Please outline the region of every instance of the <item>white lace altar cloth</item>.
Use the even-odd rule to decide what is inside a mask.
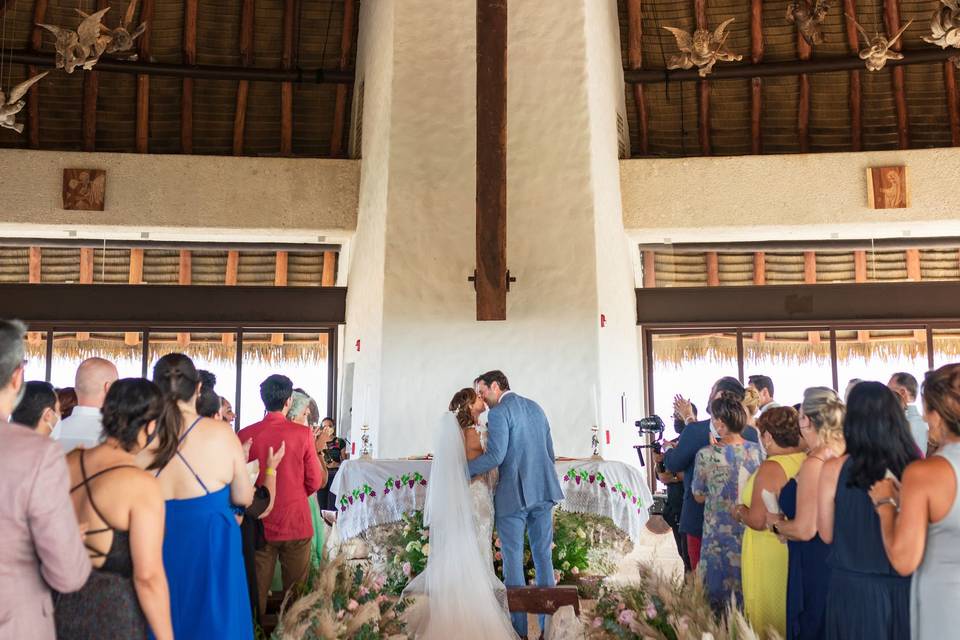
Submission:
[[[338,527],[341,538],[345,540],[358,536],[371,527],[399,521],[406,514],[423,508],[430,474],[430,460],[366,460],[352,459],[342,463],[330,490],[336,495],[339,510]],[[643,472],[622,462],[585,459],[555,462],[556,470],[565,498],[558,506],[566,511],[606,516],[636,544],[648,517],[648,510],[653,501]]]

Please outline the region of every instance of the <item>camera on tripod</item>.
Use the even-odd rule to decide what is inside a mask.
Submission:
[[[647,444],[635,445],[641,466],[645,466],[644,455],[643,449],[649,449],[655,454],[660,454],[662,450],[661,442],[665,428],[665,424],[660,417],[656,415],[652,415],[636,421],[635,425],[638,431],[638,434],[642,439],[653,440]],[[657,470],[662,472],[662,463],[657,464]]]

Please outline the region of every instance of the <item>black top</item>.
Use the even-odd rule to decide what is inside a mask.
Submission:
[[[127,578],[133,578],[133,564],[129,538],[129,531],[123,531],[111,526],[97,506],[92,492],[89,485],[90,481],[111,471],[123,468],[138,468],[133,465],[118,465],[104,469],[88,477],[86,472],[84,458],[86,451],[81,451],[80,458],[80,467],[83,481],[70,489],[71,494],[82,486],[86,492],[91,506],[97,515],[106,524],[104,528],[87,531],[87,536],[95,535],[112,531],[114,535],[110,548],[106,554],[84,542],[91,559],[105,558],[104,564],[97,570],[118,574]]]

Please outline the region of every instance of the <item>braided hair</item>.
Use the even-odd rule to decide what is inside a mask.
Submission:
[[[470,388],[464,388],[456,392],[450,402],[448,409],[453,412],[461,428],[466,428],[474,425],[474,419],[471,412],[471,407],[477,398],[476,390]]]

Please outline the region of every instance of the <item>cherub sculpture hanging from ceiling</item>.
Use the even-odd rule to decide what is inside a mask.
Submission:
[[[940,0],[942,4],[932,15],[930,24],[931,34],[922,38],[925,42],[937,45],[943,49],[950,48],[960,48],[960,0]],[[949,58],[960,69],[960,55]]]
[[[144,33],[147,25],[143,22],[132,35],[129,30],[132,24],[137,2],[132,0],[128,6],[126,13],[116,28],[110,29],[101,22],[110,8],[108,7],[89,15],[79,9],[76,11],[83,19],[75,31],[54,25],[37,23],[37,25],[53,33],[56,38],[55,46],[56,54],[56,66],[71,74],[78,66],[88,70],[92,69],[103,54],[121,54],[131,50],[135,39]]]
[[[46,76],[50,72],[42,72],[15,86],[7,94],[0,87],[0,127],[14,130],[17,134],[22,133],[24,125],[16,122],[16,116],[22,110],[26,103],[22,98],[26,95],[31,86]]]
[[[714,65],[719,61],[738,61],[742,59],[742,55],[735,54],[727,49],[725,43],[729,34],[725,32],[726,28],[735,18],[730,18],[719,25],[714,32],[707,29],[697,29],[692,35],[687,31],[674,27],[666,26],[662,27],[671,32],[675,37],[680,53],[671,57],[667,65],[667,69],[689,69],[696,66],[700,77],[705,77],[711,73]]]
[[[826,17],[830,7],[827,0],[793,0],[787,5],[786,16],[787,22],[796,24],[800,34],[809,45],[821,44],[824,40],[821,24]]]
[[[894,36],[889,39],[878,32],[872,39],[852,16],[846,16],[853,21],[864,40],[867,47],[859,51],[859,57],[865,61],[866,68],[870,71],[878,71],[885,67],[887,60],[903,60],[903,54],[891,49],[914,20],[908,21]]]

